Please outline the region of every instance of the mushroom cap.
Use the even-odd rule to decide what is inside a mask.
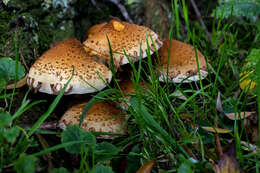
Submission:
[[[94,104],[89,110],[84,118],[81,126],[83,130],[97,132],[106,132],[111,133],[126,134],[126,125],[123,127],[125,120],[125,116],[119,115],[123,113],[120,109],[116,108],[116,106],[111,104],[110,102],[104,101],[106,102],[102,102]],[[66,111],[62,117],[59,122],[59,127],[65,129],[67,125],[75,125],[79,124],[80,117],[86,105],[82,104],[78,104],[73,106]],[[111,136],[106,135],[102,135],[103,138],[111,138]]]
[[[59,42],[47,51],[39,58],[35,62],[30,69],[28,76],[27,83],[30,87],[36,89],[34,90],[50,94],[58,94],[72,75],[73,67],[74,65],[74,75],[70,83],[65,92],[65,94],[79,94],[95,92],[95,91],[103,89],[106,85],[104,82],[105,80],[108,84],[111,81],[112,75],[111,71],[104,65],[97,62],[91,59],[87,54],[84,49],[82,45],[76,38],[72,38]]]
[[[108,37],[113,53],[114,51],[113,55],[114,61],[120,65],[129,63],[127,58],[124,54],[124,50],[126,53],[133,62],[137,61],[142,52],[142,58],[147,57],[146,51],[149,46],[151,55],[157,49],[158,49],[162,46],[162,42],[157,34],[145,26],[141,26],[121,21],[115,20],[113,19],[101,27],[96,32],[92,32],[91,37],[88,38],[84,43],[86,51],[93,55],[96,55],[109,61],[110,57],[109,47],[107,37]],[[155,45],[155,50],[152,44],[151,37]],[[148,40],[148,46],[146,40],[146,33]],[[141,46],[141,52],[140,49],[140,45]]]
[[[197,69],[196,54],[193,46],[180,41],[175,40],[171,40],[171,46],[170,44],[170,40],[165,38],[163,46],[160,48],[158,52],[160,57],[160,65],[159,70],[161,73],[160,77],[160,81],[165,81],[167,74],[167,62],[168,64],[168,78],[173,82],[178,83],[182,82],[185,83],[193,81],[198,81],[199,79],[198,71]],[[208,72],[207,71],[207,67],[205,59],[201,52],[197,49],[197,55],[202,80],[203,79],[207,76]],[[169,63],[168,60],[168,51],[170,45],[170,50]]]
[[[103,26],[107,24],[107,22],[105,22],[103,23],[98,24],[91,26],[93,27],[90,27],[87,33],[88,38],[94,37],[92,36],[99,31]]]
[[[121,81],[119,85],[120,85],[120,87],[124,94],[131,94],[135,92],[135,88],[131,80],[125,80]],[[144,83],[140,81],[139,84],[142,88],[147,88],[145,84]]]
[[[125,97],[127,101],[130,101],[130,97],[129,94],[134,94],[135,92],[135,88],[131,80],[123,80],[125,81],[121,81],[120,84],[119,84],[122,91],[126,96],[127,97]],[[130,104],[129,103],[124,101],[120,101],[120,103],[121,107],[125,110],[127,110]],[[144,89],[148,88],[147,87],[144,82],[139,82],[139,85]]]

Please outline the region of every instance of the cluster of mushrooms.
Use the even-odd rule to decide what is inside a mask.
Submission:
[[[110,64],[110,47],[113,52],[113,60],[116,67],[129,63],[129,60],[133,62],[137,62],[140,56],[145,59],[149,49],[151,54],[158,50],[160,59],[160,63],[154,67],[159,73],[159,80],[163,82],[166,80],[178,83],[195,81],[199,80],[198,70],[200,73],[200,79],[205,78],[208,74],[204,57],[199,50],[195,51],[194,47],[188,44],[175,40],[164,39],[164,41],[154,32],[150,28],[112,19],[108,22],[92,26],[87,33],[87,38],[83,44],[75,38],[72,38],[59,42],[37,59],[30,69],[27,80],[27,84],[36,92],[40,92],[57,95],[64,87],[71,76],[74,68],[74,75],[65,91],[65,95],[74,94],[83,94],[96,92],[105,88],[110,82],[112,78],[112,73],[107,64]],[[126,134],[125,116],[122,116],[123,110],[117,107],[111,102],[106,101],[94,104],[87,113],[82,123],[81,129],[96,132],[104,132],[122,134]],[[68,125],[74,125],[79,124],[80,117],[84,108],[84,104],[77,104],[68,109],[59,121],[59,125],[63,130]],[[120,87],[126,95],[134,92],[134,87],[129,79],[120,83]],[[122,105],[123,109],[127,109],[128,105]],[[103,138],[110,138],[104,134]]]

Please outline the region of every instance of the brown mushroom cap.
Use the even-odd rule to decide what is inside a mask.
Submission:
[[[64,41],[59,42],[53,47],[49,50],[44,53],[41,57],[37,59],[30,69],[27,81],[28,85],[38,91],[50,94],[58,94],[72,75],[73,65],[75,69],[74,75],[70,83],[65,92],[65,94],[79,94],[95,92],[95,91],[103,89],[106,85],[104,82],[105,80],[108,84],[111,81],[112,75],[111,71],[104,65],[96,62],[89,57],[82,46],[82,45],[76,38],[72,38]]]
[[[84,43],[86,47],[86,51],[93,55],[96,55],[109,61],[110,59],[109,47],[107,37],[109,38],[110,44],[113,52],[118,52],[113,54],[113,57],[116,63],[121,65],[129,63],[127,58],[124,54],[123,48],[128,56],[129,54],[129,59],[134,62],[138,60],[141,51],[142,51],[142,58],[146,57],[146,51],[148,47],[146,41],[146,36],[147,34],[148,42],[151,53],[155,52],[154,47],[150,38],[151,37],[155,45],[155,48],[158,49],[162,46],[162,42],[157,34],[148,28],[144,26],[140,26],[133,24],[121,21],[116,20],[112,20],[104,25],[91,35]],[[140,51],[140,46],[142,46],[142,50]]]
[[[123,112],[115,106],[108,102],[102,102],[94,104],[91,108],[90,108],[85,117],[83,121],[81,126],[83,130],[97,132],[104,132],[122,134],[126,134],[126,125],[123,127],[125,120],[125,116],[119,115]],[[75,125],[79,124],[80,117],[86,105],[82,104],[77,104],[68,109],[62,117],[59,122],[59,127],[63,128],[64,129],[68,125]],[[110,136],[106,135],[102,135],[103,138],[110,138]]]
[[[122,81],[119,83],[121,91],[127,96],[125,97],[127,101],[130,101],[130,98],[129,94],[134,94],[135,90],[135,88],[131,80],[123,80],[125,81]],[[129,104],[123,101],[121,101],[120,104],[123,109],[126,110],[128,109]],[[140,82],[139,81],[139,85],[144,89],[145,89],[148,87],[144,84],[146,83]]]
[[[198,71],[197,69],[196,54],[193,46],[190,45],[176,40],[171,40],[171,45],[170,44],[170,40],[169,39],[165,39],[164,44],[159,50],[158,52],[160,57],[160,66],[159,68],[161,73],[160,80],[160,81],[164,81],[166,78],[168,58],[168,51],[170,45],[170,50],[170,54],[168,68],[168,77],[171,81],[177,83],[184,82],[198,81],[199,79]],[[208,72],[207,73],[206,63],[205,59],[201,52],[197,49],[197,54],[200,71],[201,77],[203,79],[207,76]]]
[[[94,37],[92,36],[99,31],[103,26],[107,24],[107,22],[104,23],[98,24],[97,24],[91,27],[90,28],[87,33],[88,38]]]

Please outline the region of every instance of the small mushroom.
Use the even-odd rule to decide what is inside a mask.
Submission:
[[[105,101],[107,102],[102,102],[94,104],[89,110],[85,116],[81,126],[83,130],[97,132],[104,132],[122,134],[126,134],[126,129],[125,116],[122,116],[123,112],[114,105],[109,102]],[[62,117],[59,122],[59,127],[63,129],[65,129],[67,125],[75,125],[79,124],[80,117],[85,107],[84,104],[77,104],[68,109]],[[111,138],[111,136],[105,135],[101,135],[102,138],[109,139]]]
[[[185,83],[199,80],[199,78],[196,59],[196,54],[193,46],[176,40],[171,40],[171,44],[170,46],[170,41],[169,39],[165,39],[164,41],[164,45],[160,48],[158,52],[160,57],[159,68],[160,75],[159,80],[163,82],[168,78],[168,80],[170,80],[175,83],[179,83],[181,82]],[[201,79],[203,79],[208,75],[206,62],[204,57],[201,52],[197,49],[197,54],[199,67],[200,69]],[[168,60],[169,45],[170,47],[170,50],[169,63]],[[168,77],[167,74],[167,65],[168,67]]]
[[[127,58],[124,54],[124,50],[129,57],[129,59],[134,62],[137,61],[142,52],[142,58],[145,58],[147,56],[146,51],[149,45],[151,55],[157,49],[158,49],[162,46],[162,42],[157,34],[145,26],[141,26],[113,19],[107,23],[102,24],[98,25],[93,33],[94,28],[90,33],[89,37],[84,43],[85,49],[90,55],[98,57],[104,59],[109,62],[110,58],[109,46],[107,38],[108,38],[113,52],[113,57],[116,65],[121,65],[129,63]],[[151,37],[155,45],[155,49],[152,44]],[[146,40],[146,34],[148,41],[148,46]],[[141,51],[139,50],[141,45]]]
[[[41,57],[37,59],[30,69],[27,80],[27,84],[36,91],[42,92],[50,94],[58,94],[63,88],[71,76],[74,66],[74,75],[70,83],[65,92],[65,94],[78,94],[89,93],[97,91],[102,89],[106,87],[105,80],[108,84],[111,81],[112,75],[111,71],[104,65],[93,60],[85,51],[82,45],[76,38],[71,38],[66,40],[59,42],[49,50],[44,53]]]

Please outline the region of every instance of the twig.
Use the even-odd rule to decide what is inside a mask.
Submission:
[[[23,64],[25,67],[27,71],[28,73],[29,71],[29,67],[27,65],[23,55],[21,49],[19,48],[20,59],[22,60]]]
[[[36,52],[36,49],[34,47],[33,51],[35,60],[38,56]]]
[[[211,39],[211,34],[209,33],[207,28],[203,20],[200,12],[199,9],[198,9],[196,4],[194,0],[190,0],[190,1],[195,12],[200,23],[202,27],[205,31],[210,41],[211,41],[212,37]]]
[[[46,123],[42,123],[39,127],[38,129],[45,130],[56,130],[58,128],[57,123],[47,122]],[[31,127],[34,125],[32,124],[19,124],[19,126],[24,127]]]
[[[91,0],[91,3],[99,10],[101,10],[101,8],[100,8],[95,0]]]
[[[133,23],[133,21],[130,17],[124,5],[121,4],[119,0],[107,0],[115,4],[120,10],[126,21],[131,22],[129,23]]]
[[[221,157],[223,154],[223,152],[219,137],[218,133],[216,133],[215,136],[216,145],[219,157]],[[219,127],[217,125],[216,123],[216,127]]]
[[[172,130],[174,134],[177,139],[177,140],[181,140],[181,137],[177,131],[174,125],[173,124],[172,112],[170,112],[169,117],[170,123],[172,123]],[[182,144],[181,147],[186,151],[189,156],[195,159],[198,159],[196,157],[189,148],[186,148],[188,147],[184,144]]]
[[[51,169],[52,170],[54,166],[53,166],[51,153],[47,153],[47,154],[42,156],[48,161],[48,173],[51,173]],[[35,133],[39,140],[40,144],[41,144],[43,149],[45,149],[49,148],[49,146],[47,142],[40,134],[36,133]]]
[[[199,91],[200,89],[197,83],[198,82],[194,82],[195,84],[196,90]],[[200,95],[199,93],[199,97],[202,99],[201,93]]]

